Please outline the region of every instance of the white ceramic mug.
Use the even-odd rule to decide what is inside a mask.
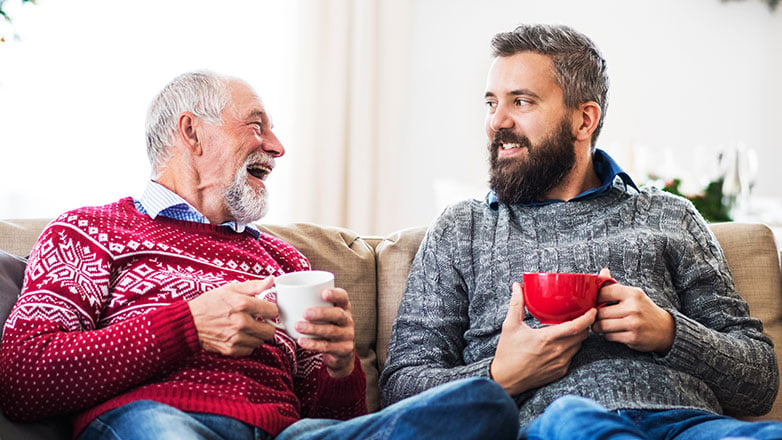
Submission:
[[[332,306],[333,304],[323,300],[321,295],[323,290],[334,287],[334,274],[330,272],[313,270],[307,271],[291,272],[275,277],[275,286],[255,296],[264,299],[272,292],[276,292],[276,300],[279,311],[280,325],[268,320],[266,321],[286,331],[294,339],[313,336],[301,334],[295,330],[295,322],[304,321],[304,312],[309,308],[313,307]]]

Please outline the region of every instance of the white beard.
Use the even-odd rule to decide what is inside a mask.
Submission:
[[[248,182],[248,174],[245,166],[238,171],[232,183],[224,193],[225,203],[229,210],[234,221],[238,224],[248,224],[258,220],[265,216],[268,211],[268,199],[265,187],[255,188]]]

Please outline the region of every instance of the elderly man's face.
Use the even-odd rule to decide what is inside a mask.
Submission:
[[[509,56],[496,58],[492,65],[487,79],[486,98],[488,109],[486,120],[486,131],[489,141],[490,163],[490,184],[501,202],[510,204],[523,203],[543,199],[548,192],[562,182],[575,164],[574,137],[562,90],[555,80],[553,63],[548,56],[530,52],[522,52]]]
[[[231,218],[240,223],[248,223],[259,219],[267,212],[267,195],[264,181],[274,168],[275,158],[284,155],[284,149],[272,131],[271,122],[259,98],[249,86],[240,82],[231,82],[229,88],[231,92],[231,103],[222,111],[223,125],[208,125],[200,141],[204,150],[205,159],[202,174],[207,182],[218,186],[222,191],[227,218]]]

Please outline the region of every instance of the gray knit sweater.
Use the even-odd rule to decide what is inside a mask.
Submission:
[[[526,424],[556,398],[568,394],[590,397],[610,409],[694,408],[737,415],[758,415],[769,412],[778,388],[778,369],[771,341],[762,332],[762,323],[750,317],[747,304],[738,295],[721,249],[702,218],[689,201],[654,189],[642,189],[640,193],[617,184],[606,195],[590,200],[526,207],[500,205],[496,211],[482,201],[468,201],[449,207],[428,231],[415,258],[388,349],[388,359],[380,379],[384,406],[446,382],[470,376],[488,376],[508,306],[512,282],[521,281],[523,272],[549,271],[594,273],[607,266],[618,283],[641,288],[652,300],[672,314],[675,322],[675,342],[666,356],[639,352],[591,333],[574,358],[566,376],[550,384],[514,396],[519,405],[521,424]],[[526,312],[524,321],[533,328],[541,325]]]

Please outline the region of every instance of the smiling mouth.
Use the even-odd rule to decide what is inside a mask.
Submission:
[[[521,148],[522,146],[518,143],[504,143],[500,145],[500,148],[504,150],[508,150],[516,148]]]
[[[254,177],[261,180],[265,180],[271,172],[273,168],[263,165],[259,164],[255,164],[247,167],[247,172]]]

